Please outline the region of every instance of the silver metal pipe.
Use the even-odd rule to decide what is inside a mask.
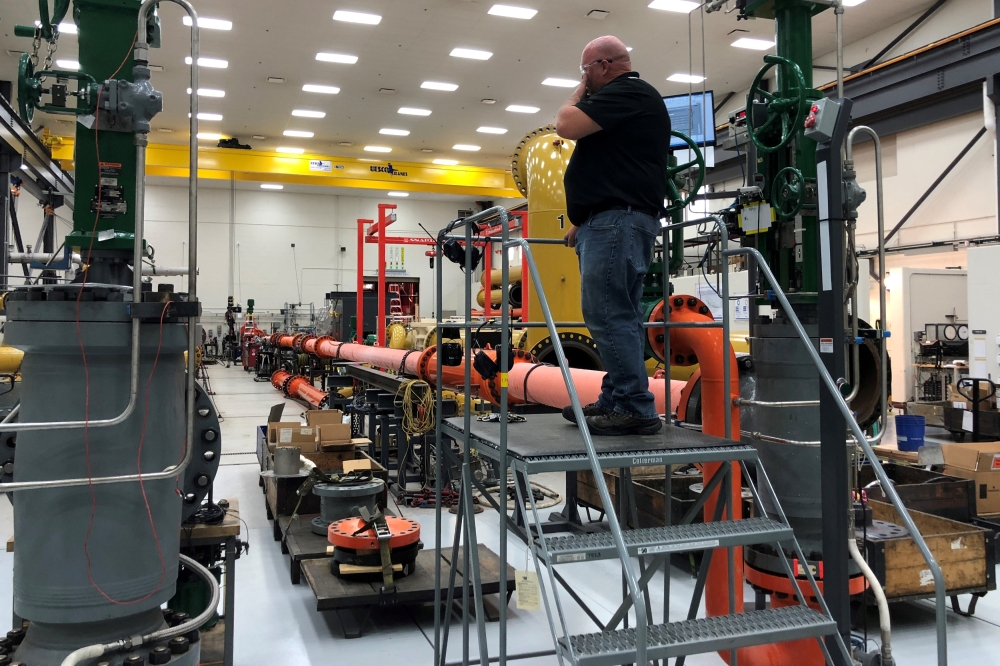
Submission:
[[[869,126],[857,126],[849,132],[845,145],[845,159],[853,162],[853,140],[858,133],[868,134],[873,140],[875,152],[877,209],[878,235],[880,322],[882,334],[882,341],[880,353],[881,369],[881,427],[878,434],[867,443],[874,444],[881,440],[885,432],[889,416],[888,393],[888,364],[886,344],[887,308],[887,300],[885,280],[885,225],[882,151],[879,135]]]
[[[11,252],[9,255],[9,262],[21,264],[35,262],[49,264],[61,256],[57,253],[35,252]],[[82,256],[78,253],[72,253],[72,262],[77,265],[82,264]]]
[[[180,276],[189,275],[189,267],[170,267],[158,266],[154,264],[143,264],[141,268],[141,275],[146,276]]]
[[[891,620],[886,596],[882,587],[876,576],[859,551],[855,538],[851,535],[848,539],[848,547],[851,558],[861,571],[869,585],[875,597],[878,609],[881,638],[881,652],[883,664],[890,664],[892,659],[891,654]]]
[[[946,609],[946,594],[944,578],[941,569],[909,513],[880,463],[833,379],[825,367],[816,349],[763,257],[755,248],[746,247],[730,250],[725,254],[732,256],[741,254],[754,256],[758,263],[758,269],[764,274],[786,314],[806,348],[819,374],[821,380],[836,403],[849,428],[869,460],[875,473],[891,503],[896,510],[917,546],[931,573],[935,588],[937,647],[938,666],[947,666]]]
[[[10,421],[19,413],[20,409],[20,401],[3,419],[0,423],[6,423]]]
[[[843,99],[844,93],[843,43],[843,17],[844,9],[842,0],[835,0],[835,7],[834,11],[836,19],[837,60],[836,68],[837,78],[837,93],[839,99]]]
[[[179,561],[196,573],[210,588],[210,600],[205,609],[197,616],[179,625],[160,630],[146,635],[123,638],[108,644],[98,644],[81,648],[71,653],[61,662],[61,666],[76,666],[86,660],[96,659],[103,655],[133,649],[143,645],[159,642],[197,630],[216,612],[221,597],[219,583],[208,569],[190,557],[180,554]]]
[[[755,406],[773,408],[815,407],[820,405],[820,400],[794,401],[762,401],[739,398],[733,398],[733,405],[738,407],[745,406]]]

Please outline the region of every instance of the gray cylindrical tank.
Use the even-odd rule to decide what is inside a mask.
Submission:
[[[312,520],[312,530],[316,535],[326,536],[330,523],[353,516],[360,516],[360,507],[366,507],[370,514],[374,514],[377,507],[377,496],[383,489],[385,484],[382,480],[376,478],[368,482],[356,484],[318,484],[313,487],[313,493],[321,498],[321,515]]]
[[[172,479],[144,483],[149,515],[138,482],[17,492],[14,496],[15,553],[14,560],[14,611],[21,617],[44,624],[90,623],[138,614],[156,608],[173,596],[177,571],[181,499],[175,491],[176,481]],[[121,288],[89,289],[79,307],[79,331],[86,349],[87,371],[83,364],[75,320],[75,286],[40,288],[7,300],[6,342],[26,352],[21,369],[23,377],[21,421],[83,420],[86,391],[85,372],[89,372],[89,419],[94,420],[116,417],[127,406],[130,381],[131,324]],[[142,324],[141,361],[138,402],[132,417],[116,427],[89,429],[90,476],[133,474],[137,472],[143,419],[148,417],[142,442],[141,469],[144,473],[158,472],[181,461],[185,433],[183,353],[187,345],[183,323]],[[45,480],[88,476],[84,429],[21,432],[18,436],[13,481]],[[153,378],[149,381],[158,345],[161,349]]]

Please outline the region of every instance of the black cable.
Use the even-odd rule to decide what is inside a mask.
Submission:
[[[709,256],[717,243],[718,242],[714,240],[709,243],[704,256],[699,264],[699,268],[701,269],[701,273],[705,280],[720,299],[722,298],[720,293],[708,278],[705,267],[706,262],[709,260]],[[727,304],[722,304],[726,307],[727,307]]]

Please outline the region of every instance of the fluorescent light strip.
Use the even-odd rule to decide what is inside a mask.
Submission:
[[[441,165],[452,166],[459,164],[458,160],[440,158],[433,160],[433,164],[437,165]]]
[[[537,107],[521,105],[509,105],[506,109],[506,111],[518,113],[522,113],[529,114],[537,113],[540,109]]]
[[[314,84],[306,84],[302,86],[302,91],[309,92],[327,94],[337,94],[341,91],[339,87]]]
[[[211,18],[199,17],[198,20],[198,24],[199,28],[219,30],[223,30],[228,31],[232,29],[232,22],[227,20]],[[189,27],[193,24],[190,16],[184,16],[182,19],[184,25]]]
[[[698,3],[687,0],[653,0],[648,6],[649,8],[679,13],[689,13],[700,6]]]
[[[667,81],[679,83],[693,83],[695,84],[700,83],[705,80],[705,77],[699,75],[695,75],[680,73],[676,73],[667,78]]]
[[[219,59],[203,57],[199,57],[198,62],[199,66],[204,67],[222,69],[228,68],[228,61],[223,59]],[[192,64],[192,58],[188,55],[185,59],[185,64],[190,65]]]
[[[378,25],[383,18],[379,15],[343,10],[336,10],[332,18],[337,21],[363,24],[368,25]]]
[[[291,130],[285,130],[283,133],[284,136],[299,138],[312,138],[314,135],[314,133],[309,131]]]
[[[199,132],[196,137],[200,140],[204,140],[217,141],[221,139],[221,134],[217,133],[207,133]]]
[[[455,48],[450,52],[450,56],[455,57],[485,61],[490,59],[493,55],[492,52],[463,48]]]
[[[731,44],[733,47],[754,50],[767,50],[775,46],[775,42],[770,40],[752,38],[748,37],[743,37],[738,39]]]
[[[316,60],[325,62],[329,62],[343,64],[354,64],[358,61],[358,57],[353,55],[320,52],[316,56]]]
[[[56,66],[61,69],[68,70],[78,70],[82,67],[78,61],[66,59],[66,60],[56,60]]]
[[[431,115],[431,111],[426,109],[415,108],[409,107],[401,107],[398,111],[399,114],[407,115],[422,116],[427,116]]]
[[[388,153],[392,151],[391,147],[372,145],[364,146],[364,150],[368,152],[384,153]]]
[[[471,152],[480,151],[481,147],[477,145],[465,144],[457,144],[453,146],[454,150],[466,151]]]
[[[537,14],[537,10],[509,5],[496,4],[492,6],[488,13],[490,15],[528,20],[532,18]]]
[[[501,135],[507,133],[508,130],[506,128],[482,126],[477,129],[478,133]]]
[[[580,80],[556,78],[554,77],[549,77],[542,81],[542,85],[558,87],[566,87],[564,88],[576,87],[580,85]]]
[[[221,121],[224,117],[220,114],[204,112],[199,112],[197,116],[199,121]],[[190,118],[191,113],[188,113],[188,118]]]
[[[202,88],[198,88],[198,96],[204,96],[208,97],[221,98],[225,97],[225,91],[216,89]],[[189,96],[191,93],[191,89],[187,87],[186,92]]]
[[[386,194],[390,197],[404,198],[409,196],[408,192],[395,191],[391,191]]]
[[[327,114],[325,112],[300,109],[296,109],[292,111],[292,116],[308,118],[324,118]]]
[[[59,24],[58,25],[58,30],[61,35],[68,34],[74,34],[74,35],[78,33],[78,29],[75,23],[69,22],[64,22]],[[41,28],[41,22],[37,20],[34,23],[37,28]]]
[[[383,128],[378,132],[383,135],[402,136],[408,136],[411,132],[408,130],[387,128]]]
[[[284,185],[277,184],[267,183],[263,183],[259,185],[261,189],[270,190],[282,190]]]
[[[289,154],[302,154],[305,152],[304,149],[295,147],[288,147],[280,146],[276,148],[276,152],[280,153]]]
[[[430,81],[426,81],[421,84],[421,88],[432,90],[453,92],[458,89],[458,85],[454,84]]]

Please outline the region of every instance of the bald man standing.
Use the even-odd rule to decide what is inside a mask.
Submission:
[[[556,125],[559,136],[578,141],[564,177],[568,216],[573,226],[566,235],[566,244],[577,249],[581,274],[583,316],[607,371],[598,402],[583,408],[592,435],[654,434],[662,427],[649,386],[644,360],[645,338],[640,300],[656,237],[660,234],[670,139],[670,120],[660,93],[632,71],[628,50],[619,39],[607,35],[590,42],[583,51],[581,65],[582,83],[558,112]],[[575,422],[571,408],[566,409],[563,416]]]

